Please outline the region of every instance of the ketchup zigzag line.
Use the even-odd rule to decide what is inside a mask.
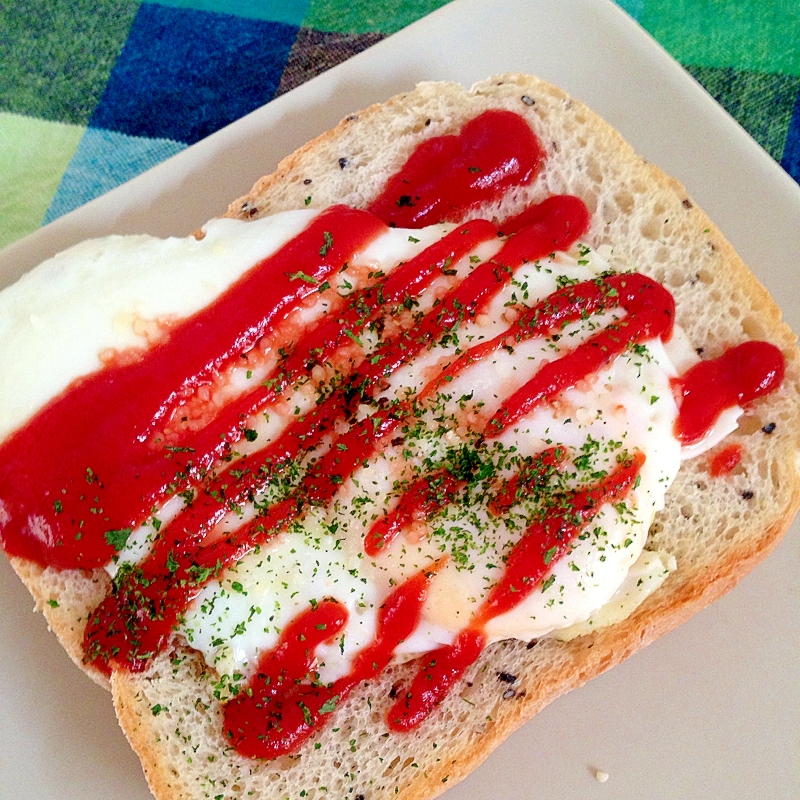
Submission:
[[[224,436],[226,441],[232,443],[241,438],[244,420],[263,410],[316,364],[324,364],[338,348],[354,339],[391,306],[399,306],[419,296],[438,276],[482,243],[496,237],[497,229],[486,220],[475,220],[460,226],[424,250],[409,261],[399,265],[383,280],[353,293],[342,308],[331,312],[301,338],[286,356],[258,386],[232,402],[223,409],[214,423],[198,433],[194,441],[186,442],[197,452],[212,455],[219,452],[219,437]],[[204,464],[194,466],[211,466],[207,457]]]
[[[179,447],[153,446],[153,432],[167,419],[185,394],[210,381],[213,371],[222,369],[278,326],[324,280],[339,270],[354,253],[386,229],[386,225],[368,212],[337,206],[320,213],[300,235],[241,277],[212,304],[173,328],[165,341],[149,349],[138,362],[104,369],[77,381],[0,445],[0,496],[10,520],[0,528],[0,539],[7,553],[57,568],[91,568],[106,565],[116,553],[106,534],[137,526],[150,516],[152,506],[175,484],[186,480],[187,457],[203,458],[192,441],[180,441]],[[219,455],[225,443],[212,435],[209,445]],[[313,283],[295,277],[299,264]]]
[[[623,496],[634,483],[644,460],[643,454],[637,452],[629,463],[623,465],[594,486],[577,492],[562,506],[551,509],[545,519],[531,524],[509,554],[503,574],[491,590],[468,627],[459,632],[454,643],[426,654],[418,671],[407,690],[401,692],[401,697],[388,712],[388,724],[392,730],[406,731],[418,726],[443,699],[468,668],[476,661],[486,644],[485,625],[493,618],[514,608],[534,590],[556,561],[569,552],[573,540],[596,515],[602,506]]]
[[[674,298],[661,285],[639,273],[612,275],[564,288],[552,294],[520,316],[507,331],[470,349],[448,366],[424,394],[434,394],[468,367],[502,348],[506,348],[537,336],[549,335],[586,316],[621,307],[628,315],[590,337],[575,349],[542,366],[537,374],[509,398],[492,418],[483,435],[495,438],[530,411],[537,403],[554,397],[611,362],[633,343],[657,337],[667,342],[672,334],[675,312]]]
[[[257,670],[246,689],[226,704],[224,711],[224,733],[240,753],[250,757],[272,759],[295,750],[314,733],[323,720],[357,685],[378,675],[389,665],[397,647],[411,635],[419,623],[431,580],[444,563],[441,559],[405,581],[393,590],[379,608],[376,638],[355,656],[351,672],[329,685],[307,680],[314,671],[314,650],[317,645],[332,640],[347,624],[347,610],[335,600],[324,600],[302,613],[285,628],[276,647],[261,655]]]
[[[743,405],[772,392],[782,384],[785,375],[786,363],[781,351],[770,343],[757,341],[746,341],[715,359],[699,362],[684,375],[673,381],[673,387],[681,399],[681,411],[676,426],[676,435],[683,444],[691,444],[700,440],[713,425],[723,410],[738,405]]]
[[[340,447],[324,450],[289,496],[260,510],[258,519],[223,539],[213,528],[230,509],[251,502],[296,458],[314,451],[340,422],[353,418],[348,404],[356,398],[369,402],[386,377],[486,305],[509,279],[515,264],[567,247],[588,227],[588,213],[578,198],[552,198],[504,223],[504,233],[515,233],[495,259],[473,270],[418,326],[381,345],[332,394],[258,453],[224,469],[230,446],[244,435],[247,418],[270,404],[308,368],[332,355],[347,337],[379,317],[382,305],[422,291],[448,260],[442,242],[332,312],[273,373],[266,385],[234,399],[200,432],[178,431],[177,446],[162,437],[183,402],[275,328],[355,251],[385,227],[374,214],[338,207],[322,213],[302,234],[244,276],[212,306],[171,329],[169,337],[134,363],[118,364],[79,381],[0,445],[0,498],[7,517],[0,526],[0,542],[10,554],[59,568],[90,568],[108,563],[120,539],[150,516],[152,504],[200,479],[200,494],[158,537],[144,564],[119,571],[113,591],[90,618],[85,639],[87,658],[133,670],[143,668],[168,638],[181,613],[203,584],[303,513],[308,504],[329,502],[339,486],[421,402],[469,365],[512,342],[550,333],[577,317],[620,305],[628,314],[550,364],[509,397],[484,427],[484,438],[497,437],[532,410],[607,365],[631,343],[671,333],[675,307],[668,292],[642,275],[615,276],[558,291],[519,318],[505,333],[457,358],[412,401],[385,405],[333,441]],[[252,686],[255,705],[267,708],[263,720],[254,719],[246,694],[226,707],[227,731],[241,752],[267,757],[294,750],[347,692],[385,667],[398,643],[413,630],[437,563],[394,590],[380,608],[377,639],[355,656],[351,673],[327,688],[302,679],[313,670],[313,648],[346,624],[346,612],[338,603],[325,601],[287,625],[276,649],[266,655]],[[510,112],[491,109],[466,124],[459,135],[427,139],[369,209],[389,224],[414,225],[462,218],[465,210],[514,186],[532,182],[546,154],[524,119]],[[603,503],[623,496],[637,478],[644,456],[638,454],[594,486],[574,492],[570,502],[529,526],[508,557],[505,571],[472,621],[451,646],[427,657],[407,696],[393,708],[390,723],[400,731],[414,726],[426,716],[485,646],[484,625],[528,594]],[[767,394],[781,384],[785,366],[779,350],[765,343],[748,341],[713,362],[704,362],[674,384],[683,404],[676,433],[683,442],[699,439],[724,408]],[[417,481],[400,498],[424,513],[436,511],[458,494],[461,484],[456,476],[440,470],[438,492],[425,492]],[[395,509],[365,540],[366,549],[384,547],[409,519]],[[500,514],[536,476],[521,471],[503,486],[489,511]],[[495,234],[491,224],[478,220],[458,230],[481,240]],[[539,467],[556,466],[563,455],[544,450]],[[41,431],[62,437],[41,447]],[[280,697],[268,684],[288,689]],[[94,411],[87,428],[85,407]],[[163,379],[151,383],[153,369]]]
[[[509,554],[501,579],[495,584],[470,625],[457,635],[455,643],[425,656],[423,664],[405,695],[390,709],[388,721],[391,728],[400,731],[418,726],[482,652],[487,640],[483,628],[494,617],[510,610],[526,598],[547,572],[569,550],[576,535],[594,518],[601,506],[624,495],[636,479],[644,461],[644,454],[639,453],[595,486],[574,493],[573,497],[554,509],[541,521],[531,524]],[[601,369],[632,344],[657,336],[667,339],[671,335],[674,318],[674,301],[669,293],[644,275],[616,275],[599,282],[589,281],[556,292],[525,314],[514,326],[517,340],[543,334],[587,314],[622,305],[629,315],[605,328],[559,359],[544,366],[500,408],[512,407],[511,413],[493,416],[486,425],[484,436],[497,436],[537,405]],[[321,460],[313,482],[318,486],[329,476],[348,477],[373,450],[376,443],[394,430],[401,416],[397,410],[379,412],[357,424],[355,441],[349,444],[343,472],[338,472],[338,450],[332,449]],[[451,498],[458,485],[451,475],[440,474],[445,484],[443,492],[419,499],[423,487],[415,482],[398,501],[397,508],[420,506],[433,511]],[[287,734],[261,735],[265,745],[240,731],[243,745],[263,757],[275,757],[290,751],[282,748]],[[368,531],[365,547],[369,555],[398,531],[403,520],[387,517]],[[483,358],[508,340],[509,330],[490,342],[475,348]],[[428,396],[443,385],[442,376],[430,382],[419,396]],[[464,367],[481,359],[468,351],[459,361]],[[566,369],[559,375],[552,365],[566,364]],[[411,415],[413,409],[408,404],[402,416]],[[329,500],[329,492],[323,491],[319,499]],[[266,702],[267,716],[276,711]],[[304,731],[310,726],[307,720],[300,726]],[[308,689],[317,697],[320,689]],[[285,710],[285,697],[279,708]],[[546,461],[548,452],[539,455]]]
[[[546,157],[544,149],[526,121],[516,114],[507,110],[491,109],[468,121],[457,135],[440,136],[425,140],[415,150],[399,172],[390,178],[379,197],[374,200],[369,210],[393,226],[405,228],[419,227],[446,220],[460,220],[467,209],[492,199],[511,187],[531,183],[541,169]]]
[[[229,468],[210,482],[189,508],[159,534],[147,559],[118,581],[116,588],[91,616],[83,639],[87,658],[100,663],[112,661],[123,668],[140,670],[166,642],[179,616],[206,582],[258,545],[285,528],[297,517],[305,503],[324,504],[359,464],[373,452],[377,443],[411,413],[411,404],[382,409],[353,426],[335,442],[343,448],[332,447],[312,465],[294,495],[267,509],[261,517],[224,539],[203,542],[211,527],[232,507],[254,498],[281,465],[318,445],[322,434],[347,416],[347,391],[335,392],[303,418],[294,421],[278,438],[259,453],[259,461],[243,470],[240,462],[236,466],[239,477],[234,479]],[[381,381],[442,336],[482,310],[511,279],[513,268],[551,253],[554,245],[578,237],[589,218],[585,210],[577,221],[564,213],[558,197],[547,200],[541,219],[512,236],[493,259],[480,264],[412,329],[383,344],[357,368],[349,383],[361,399],[367,398]],[[575,209],[575,199],[570,197],[566,205]]]

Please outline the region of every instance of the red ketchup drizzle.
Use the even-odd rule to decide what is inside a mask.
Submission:
[[[566,448],[556,447],[541,451],[531,463],[524,465],[522,469],[501,486],[490,502],[488,507],[490,512],[496,516],[501,516],[509,511],[524,495],[529,494],[534,487],[542,482],[543,478],[562,463],[566,456]]]
[[[580,198],[570,195],[556,195],[536,204],[529,206],[519,214],[502,222],[502,233],[506,235],[515,233],[526,227],[543,224],[549,230],[557,234],[553,242],[553,250],[566,250],[580,236],[588,230],[591,218],[585,204]]]
[[[283,464],[318,445],[323,434],[347,416],[350,387],[334,393],[305,417],[297,419],[286,431],[255,456],[234,463],[241,476],[235,479],[227,469],[210,481],[199,496],[156,541],[150,555],[105,600],[89,620],[83,641],[87,657],[100,667],[111,662],[126,669],[139,670],[165,645],[180,615],[208,580],[261,543],[285,530],[309,500],[320,504],[330,500],[344,481],[412,411],[412,404],[384,409],[350,427],[310,469],[295,494],[267,510],[253,522],[221,540],[205,536],[230,508],[243,502],[254,492],[266,486],[271,475]],[[415,328],[387,341],[357,367],[350,381],[361,397],[368,397],[382,380],[465,319],[479,313],[512,277],[512,268],[550,253],[554,242],[569,242],[566,228],[577,238],[587,217],[584,210],[574,218],[563,209],[558,196],[545,201],[542,220],[511,237],[492,260],[482,263],[436,305]],[[308,352],[309,343],[301,339],[294,352]],[[572,197],[565,205],[575,208]],[[398,286],[397,296],[404,294]]]
[[[474,220],[460,226],[407,262],[400,265],[383,281],[356,292],[348,298],[347,306],[324,317],[316,326],[309,330],[267,379],[224,409],[219,420],[205,435],[211,442],[221,428],[228,432],[228,437],[241,428],[241,420],[272,402],[288,387],[292,385],[315,365],[325,363],[336,350],[356,337],[372,322],[386,312],[387,306],[397,305],[421,295],[437,277],[482,242],[495,238],[497,228],[485,220]]]
[[[517,321],[515,335],[521,340],[574,319],[591,308],[608,309],[618,305],[628,312],[627,316],[611,324],[556,360],[545,364],[533,378],[513,394],[494,415],[487,426],[487,436],[498,435],[541,402],[551,399],[609,364],[632,344],[660,336],[664,340],[669,340],[673,328],[675,308],[673,296],[659,284],[637,273],[610,276],[603,281],[587,281],[574,287],[574,291],[557,292]]]
[[[470,626],[459,633],[453,645],[442,647],[426,655],[410,686],[389,711],[388,724],[394,731],[405,731],[417,727],[446,696],[452,687],[478,658],[486,643],[485,625],[493,618],[514,608],[530,594],[556,561],[570,550],[571,542],[596,515],[602,506],[623,496],[635,481],[645,457],[638,452],[628,464],[622,465],[596,485],[575,493],[570,503],[553,508],[542,520],[531,524],[509,554],[504,572],[479,609]]]
[[[350,672],[329,686],[314,680],[315,648],[324,641],[333,641],[347,623],[347,610],[335,600],[324,600],[301,614],[284,629],[276,649],[262,654],[255,677],[249,681],[248,687],[224,707],[224,732],[241,754],[250,757],[271,759],[294,751],[313,733],[325,716],[333,711],[358,684],[379,674],[389,664],[397,647],[412,634],[419,622],[431,579],[443,562],[439,561],[407,580],[391,592],[379,610],[376,638],[356,655]]]
[[[212,305],[179,324],[133,363],[117,363],[78,381],[0,446],[0,498],[10,519],[0,531],[1,544],[11,554],[56,567],[89,568],[107,563],[115,552],[105,533],[130,529],[149,517],[153,505],[187,486],[197,493],[193,503],[160,533],[148,557],[117,584],[87,622],[85,656],[99,666],[139,670],[166,644],[180,615],[206,582],[266,540],[285,531],[311,504],[328,504],[340,486],[415,411],[413,402],[390,404],[338,434],[358,399],[371,399],[387,377],[439,338],[481,312],[511,278],[515,267],[569,246],[588,228],[589,213],[577,197],[553,197],[504,223],[503,234],[512,234],[495,258],[478,266],[413,327],[383,342],[371,356],[354,365],[344,384],[260,451],[235,462],[236,475],[220,460],[243,433],[248,416],[270,405],[316,363],[322,363],[382,314],[420,295],[451,264],[496,234],[492,224],[479,220],[465,224],[378,283],[359,291],[306,333],[265,383],[229,403],[200,432],[185,431],[168,443],[160,435],[182,403],[266,336],[276,332],[292,311],[388,224],[409,227],[462,218],[465,212],[537,177],[545,154],[526,122],[508,111],[488,111],[465,125],[459,135],[433,138],[421,145],[366,213],[340,207],[323,212],[301,235],[243,276]],[[275,648],[263,655],[249,688],[225,706],[225,730],[240,753],[267,759],[296,750],[354,686],[384,670],[398,645],[416,629],[436,563],[392,591],[379,611],[377,637],[355,657],[350,673],[327,687],[314,681],[315,647],[334,638],[347,622],[346,608],[328,598],[292,620]],[[556,332],[566,322],[620,305],[628,315],[543,369],[501,406],[482,433],[496,437],[535,407],[601,369],[633,342],[671,334],[674,309],[670,293],[641,275],[615,275],[562,289],[520,317],[506,333],[463,354],[421,392],[421,400],[468,366],[515,340]],[[390,724],[399,731],[414,727],[431,711],[485,647],[484,625],[528,595],[603,504],[622,497],[636,479],[644,457],[639,454],[594,486],[576,492],[568,509],[561,506],[529,526],[509,555],[505,573],[455,644],[427,656],[407,696],[392,709]],[[699,416],[700,395],[712,384],[721,408],[770,392],[783,378],[783,363],[760,342],[758,356],[772,368],[710,367],[681,379],[681,426]],[[377,553],[415,516],[433,513],[454,498],[463,481],[444,471],[411,488],[369,534],[364,547]],[[296,490],[235,532],[222,536],[214,527],[227,511],[265,489],[286,463],[316,450],[325,435],[333,435],[333,446],[312,464]],[[491,508],[498,514],[564,458],[555,450],[542,453],[530,472],[521,472],[501,487]]]
[[[728,474],[734,470],[741,460],[743,452],[741,445],[735,444],[726,447],[718,453],[711,459],[710,466],[710,471],[712,476],[717,477]]]
[[[443,469],[419,479],[406,489],[401,498],[392,510],[374,523],[366,535],[364,546],[365,553],[372,557],[379,555],[383,549],[389,546],[404,528],[416,521],[421,521],[452,502],[457,490],[464,482],[456,478],[450,471]]]
[[[79,380],[0,445],[0,495],[10,520],[0,531],[3,547],[9,554],[60,568],[93,568],[107,563],[116,552],[105,536],[107,531],[129,528],[143,522],[179,472],[187,468],[187,455],[177,451],[190,447],[189,460],[202,461],[205,457],[188,437],[169,448],[158,438],[159,427],[168,421],[178,402],[272,331],[317,286],[295,276],[300,265],[309,278],[320,283],[340,269],[353,253],[386,229],[372,214],[338,206],[320,214],[296,239],[250,270],[212,304],[174,327],[166,341],[147,350],[139,361],[126,366],[110,367]],[[206,437],[215,453],[221,449],[220,435]]]
[[[608,365],[631,344],[658,336],[667,341],[671,335],[674,321],[674,298],[661,285],[638,273],[615,275],[581,283],[558,290],[519,317],[507,331],[467,351],[445,369],[426,391],[427,395],[438,391],[465,369],[513,341],[518,342],[560,331],[566,323],[620,306],[627,310],[627,316],[611,324],[556,360],[545,364],[538,373],[511,396],[492,417],[484,433],[488,438],[497,436],[534,408],[537,404],[552,398]]]
[[[344,605],[333,599],[325,599],[296,616],[282,631],[277,646],[261,655],[256,675],[248,681],[247,689],[226,704],[224,712],[224,733],[241,755],[256,758],[273,758],[297,748],[312,733],[322,714],[331,712],[338,701],[326,686],[313,684],[316,647],[325,642],[332,642],[344,628],[348,619],[348,613]]]
[[[520,116],[509,111],[489,110],[465,124],[459,134],[431,138],[419,145],[400,171],[390,179],[381,194],[368,209],[393,226],[413,228],[444,221],[459,221],[466,210],[497,198],[507,189],[532,182],[544,163],[545,153],[529,126]]]
[[[699,362],[680,378],[673,381],[680,398],[679,414],[675,430],[677,438],[684,444],[691,444],[700,440],[713,426],[723,411],[734,406],[748,403],[777,389],[782,383],[785,372],[785,360],[780,350],[770,343],[758,341],[747,341],[727,351],[716,359]]]
[[[575,492],[567,508],[561,506],[551,509],[543,521],[537,521],[531,524],[509,554],[503,575],[490,592],[472,624],[482,626],[495,617],[512,609],[530,594],[553,564],[568,551],[575,537],[596,515],[603,504],[612,502],[622,497],[634,483],[645,460],[644,454],[636,452],[629,463],[624,463],[594,486]]]

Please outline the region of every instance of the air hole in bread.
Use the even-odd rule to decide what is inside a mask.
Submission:
[[[748,436],[756,432],[763,427],[764,423],[760,416],[756,415],[744,415],[739,420],[739,426],[737,430],[737,435]]]
[[[586,162],[587,172],[591,180],[597,185],[601,185],[603,182],[603,172],[597,160],[594,156],[588,156]]]
[[[641,232],[644,237],[651,240],[656,240],[660,237],[662,230],[662,226],[659,218],[655,217],[651,217],[642,224],[641,228]]]
[[[741,307],[737,305],[731,305],[729,308],[729,314],[733,319],[737,319],[741,316],[742,312]]]
[[[730,542],[736,539],[738,531],[738,527],[729,527],[724,530],[722,538],[726,541]]]
[[[611,655],[607,654],[607,655],[603,656],[599,662],[599,666],[602,671],[606,670],[612,666],[613,662]]]
[[[634,207],[634,196],[626,190],[615,193],[614,199],[621,212],[624,214],[630,214]]]
[[[660,265],[659,269],[663,271],[664,276],[663,283],[667,286],[674,290],[684,286],[687,282],[687,278],[685,274],[679,270],[671,269],[668,264],[669,256],[668,250],[661,246],[656,252],[654,256],[654,261]]]
[[[392,760],[383,772],[383,776],[388,776],[394,769],[399,763],[401,759],[399,755]]]
[[[617,221],[619,214],[619,210],[615,205],[611,204],[605,204],[603,212],[603,218],[606,224],[611,224]]]
[[[753,315],[748,315],[742,319],[742,327],[746,335],[751,338],[758,340],[766,338],[766,331],[763,322],[757,317]]]
[[[282,771],[290,769],[297,760],[289,756],[282,756],[270,763],[270,766],[274,766]],[[276,773],[277,779],[282,777],[280,773]]]
[[[597,210],[598,202],[597,196],[592,192],[588,192],[586,193],[582,193],[582,198],[590,214],[590,215],[594,216]]]

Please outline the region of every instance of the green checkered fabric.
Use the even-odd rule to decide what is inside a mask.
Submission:
[[[446,0],[397,0],[388,4],[365,0],[144,0],[8,0],[0,5],[0,247],[5,246],[176,153],[200,139],[445,4]],[[800,2],[796,0],[617,0],[618,4],[675,57],[795,180],[800,181]],[[233,98],[226,88],[234,81],[238,88]]]

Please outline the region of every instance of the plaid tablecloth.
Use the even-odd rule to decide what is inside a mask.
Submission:
[[[125,181],[444,4],[444,0],[162,0],[4,0],[0,4],[0,248]],[[619,4],[684,65],[794,179],[800,182],[800,0],[616,0]]]

